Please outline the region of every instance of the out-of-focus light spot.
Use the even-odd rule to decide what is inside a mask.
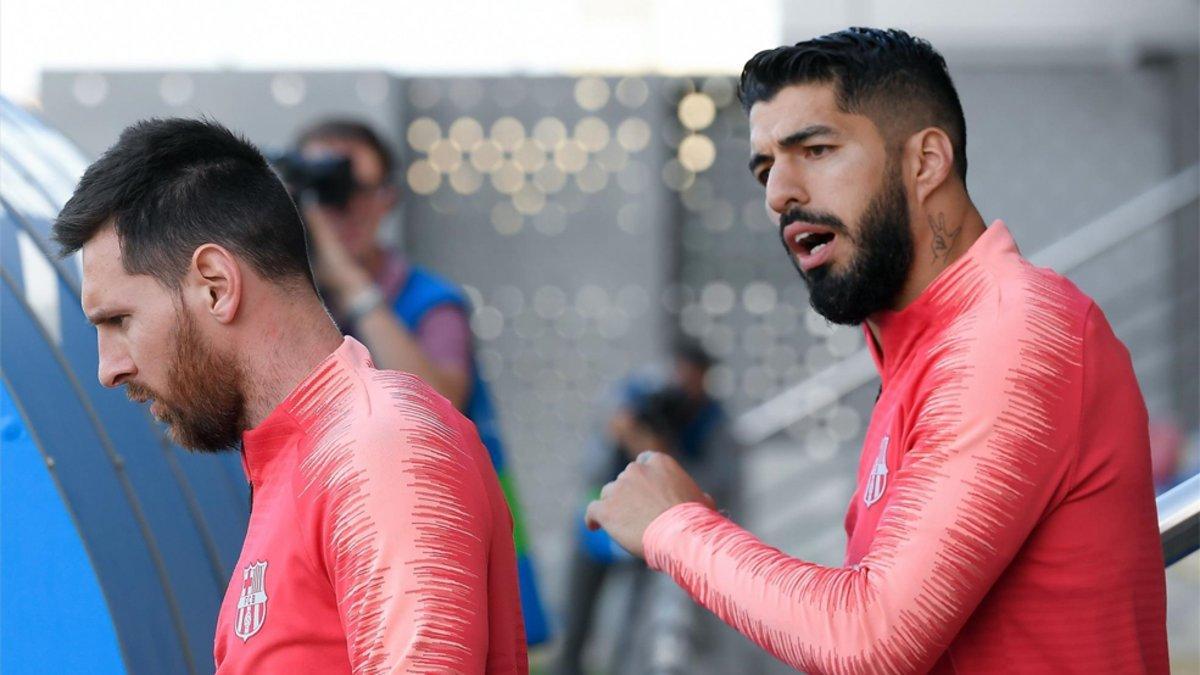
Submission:
[[[299,104],[304,100],[306,93],[306,85],[303,77],[296,74],[280,74],[273,77],[270,84],[272,96],[279,105],[286,107],[293,107]]]
[[[410,82],[408,88],[408,102],[418,109],[428,109],[433,107],[440,101],[442,94],[442,88],[439,81],[431,79],[418,79]]]
[[[652,133],[650,126],[644,119],[637,117],[630,117],[621,122],[617,130],[617,138],[619,145],[630,152],[639,152],[647,147],[651,139]]]
[[[375,106],[385,103],[390,92],[391,86],[388,76],[381,73],[365,73],[355,78],[355,91],[360,101],[368,105]]]
[[[677,111],[679,119],[683,126],[694,131],[702,130],[711,125],[715,118],[716,112],[716,105],[711,97],[703,93],[692,93],[683,97],[679,102]]]
[[[521,168],[513,161],[509,160],[500,163],[502,164],[491,173],[491,182],[496,191],[503,194],[512,195],[522,188],[525,182],[525,175]]]
[[[565,185],[568,176],[554,163],[547,162],[534,173],[532,181],[539,189],[548,194],[553,194],[559,192]]]
[[[712,232],[724,232],[730,230],[733,226],[735,217],[733,207],[731,203],[725,200],[715,200],[701,214],[701,220],[706,229]]]
[[[436,121],[428,117],[422,117],[413,121],[407,129],[406,138],[412,148],[420,152],[428,152],[435,142],[441,138],[441,132],[440,127]]]
[[[180,106],[186,104],[194,96],[194,81],[190,75],[182,73],[172,73],[162,77],[159,83],[159,93],[164,102],[171,106]]]
[[[681,191],[686,189],[691,186],[695,179],[695,174],[683,166],[679,160],[672,159],[664,164],[661,174],[662,179],[667,187],[675,191]]]
[[[493,206],[490,213],[490,219],[494,228],[499,234],[508,236],[516,234],[521,231],[524,223],[524,219],[509,202],[500,202]]]
[[[463,195],[468,195],[473,194],[481,188],[483,180],[483,174],[478,171],[468,163],[461,163],[458,167],[449,174],[449,183],[456,192]]]
[[[470,162],[475,169],[484,173],[489,173],[497,170],[500,166],[504,158],[504,151],[496,142],[489,139],[490,140],[484,140],[475,145],[470,154]]]
[[[555,203],[548,203],[533,219],[533,225],[536,230],[541,233],[548,236],[556,236],[565,232],[567,225],[567,214],[562,205]]]
[[[577,292],[575,302],[575,308],[582,315],[589,318],[598,316],[606,311],[609,305],[608,293],[602,287],[592,284],[585,284]]]
[[[429,195],[436,192],[441,183],[441,173],[427,160],[421,159],[413,162],[409,167],[406,174],[408,184],[415,193],[422,195]]]
[[[594,111],[601,109],[607,104],[610,93],[609,85],[602,79],[597,77],[584,77],[576,82],[574,90],[574,97],[577,104],[585,110]]]
[[[649,87],[645,80],[639,77],[625,77],[618,81],[615,90],[615,94],[618,101],[624,106],[628,108],[637,108],[644,105],[649,95]]]
[[[540,287],[533,295],[533,306],[536,313],[546,319],[557,318],[565,311],[567,300],[566,295],[560,287],[547,285]]]
[[[595,155],[595,159],[607,172],[614,173],[621,171],[625,166],[628,160],[628,155],[624,149],[618,144],[611,143],[607,145]]]
[[[702,172],[711,167],[716,157],[716,149],[714,144],[707,136],[700,134],[693,134],[684,139],[680,145],[678,153],[679,161],[685,168],[694,173]]]
[[[439,139],[432,144],[428,151],[428,160],[434,168],[443,173],[449,173],[457,169],[462,162],[462,153],[458,145],[449,139]]]
[[[546,195],[531,184],[526,183],[517,191],[513,195],[513,204],[515,209],[520,213],[526,215],[533,215],[538,213],[546,206]]]
[[[562,170],[567,173],[575,173],[586,167],[588,156],[587,149],[581,143],[576,140],[568,140],[558,145],[555,151],[555,163]]]
[[[84,74],[75,77],[72,83],[72,93],[76,101],[85,107],[91,108],[99,106],[106,98],[108,93],[108,82],[105,76],[98,74]]]
[[[576,124],[574,131],[574,136],[589,152],[598,152],[608,144],[610,139],[610,132],[607,124],[602,120],[596,117],[585,117]]]
[[[749,313],[759,315],[767,314],[775,309],[777,297],[775,288],[767,282],[758,281],[750,283],[743,289],[742,298],[743,305]]]
[[[532,129],[531,136],[546,149],[555,149],[557,145],[565,140],[567,136],[567,130],[565,125],[560,119],[553,117],[544,117],[537,122]]]
[[[705,311],[713,315],[723,315],[732,310],[736,300],[736,296],[731,286],[724,282],[718,281],[707,284],[701,292],[701,303]]]
[[[475,118],[463,116],[456,119],[450,126],[448,132],[449,139],[453,141],[462,149],[469,152],[484,139],[484,132],[480,123]]]
[[[471,319],[471,326],[474,333],[481,340],[489,341],[498,338],[503,331],[504,325],[504,317],[496,308],[486,306],[475,309]]]
[[[605,170],[598,162],[588,162],[575,176],[575,180],[577,185],[582,192],[590,194],[600,192],[608,185],[609,175]]]
[[[546,153],[540,143],[533,139],[526,138],[520,142],[513,151],[512,155],[513,159],[521,169],[527,173],[533,173],[539,170],[542,166],[546,164]]]
[[[492,139],[503,149],[510,152],[516,149],[519,144],[525,139],[525,130],[520,121],[515,118],[506,116],[500,118],[492,125],[490,135]]]

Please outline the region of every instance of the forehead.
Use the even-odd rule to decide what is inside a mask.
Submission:
[[[873,127],[873,123],[865,116],[843,112],[838,107],[835,86],[829,83],[808,83],[785,86],[772,99],[754,104],[749,113],[751,146],[757,151],[767,150],[774,144],[799,130],[813,126],[825,126],[840,134],[852,135],[864,132],[864,124]]]
[[[382,178],[383,172],[383,166],[382,161],[375,149],[366,143],[357,140],[337,138],[317,138],[306,142],[302,149],[302,153],[307,157],[317,157],[325,155],[339,155],[349,157],[355,178],[360,182],[370,184],[379,182]]]
[[[114,226],[110,224],[101,229],[82,248],[81,304],[86,312],[116,303],[129,303],[149,292],[145,285],[157,286],[157,282],[147,275],[130,275],[122,265],[120,242]]]

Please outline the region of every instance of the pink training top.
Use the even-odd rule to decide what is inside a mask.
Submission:
[[[858,484],[845,521],[849,540],[844,568],[829,568],[786,556],[708,508],[695,503],[676,506],[653,521],[643,540],[649,565],[669,574],[701,603],[786,663],[812,673],[957,672],[967,673],[1168,672],[1164,574],[1150,470],[1147,415],[1127,353],[1094,303],[1063,277],[1022,260],[1007,228],[998,221],[906,309],[876,316],[883,347],[873,351],[883,382],[861,454]]]
[[[445,400],[413,375],[374,369],[365,347],[348,337],[256,428],[244,433],[244,466],[253,489],[253,507],[245,542],[218,617],[214,653],[218,674],[269,673],[525,673],[527,666],[511,519],[498,479],[472,425]]]

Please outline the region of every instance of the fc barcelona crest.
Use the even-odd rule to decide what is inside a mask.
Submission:
[[[887,452],[890,436],[885,434],[881,442],[877,457],[863,491],[863,501],[868,508],[878,501],[883,495],[886,488],[888,471],[887,464]]]
[[[267,614],[267,602],[268,598],[265,591],[265,576],[268,565],[267,561],[258,561],[247,566],[242,573],[243,584],[237,607],[238,613],[234,628],[237,636],[245,642],[262,628]]]

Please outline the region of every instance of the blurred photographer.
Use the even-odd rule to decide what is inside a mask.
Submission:
[[[461,410],[466,410],[472,390],[472,350],[466,306],[459,291],[449,282],[421,268],[411,266],[402,255],[381,247],[378,235],[383,222],[398,202],[398,188],[393,182],[395,165],[392,153],[373,130],[360,122],[349,120],[325,120],[301,133],[294,153],[276,163],[296,197],[309,231],[316,276],[326,301],[343,331],[361,340],[368,347],[378,367],[410,372],[424,380]],[[435,287],[440,297],[429,307],[410,306],[403,295],[421,292],[425,286]]]
[[[293,152],[274,162],[300,208],[308,230],[315,275],[325,301],[342,331],[365,343],[378,368],[405,371],[420,377],[473,421],[502,484],[513,519],[522,610],[528,644],[537,645],[549,639],[549,628],[539,595],[514,482],[508,470],[493,403],[476,364],[468,317],[471,311],[465,294],[453,283],[417,265],[410,264],[401,253],[380,245],[380,227],[399,201],[395,162],[390,149],[370,127],[353,119],[322,120],[299,135]]]

